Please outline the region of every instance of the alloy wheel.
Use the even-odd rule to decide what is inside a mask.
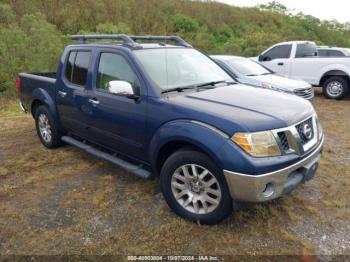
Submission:
[[[195,214],[207,214],[215,210],[219,206],[221,198],[221,189],[218,181],[214,175],[207,169],[201,166],[194,164],[185,164],[176,169],[172,176],[171,185],[172,192],[178,204],[188,211]]]
[[[52,132],[51,127],[49,123],[49,121],[46,115],[42,113],[42,114],[39,115],[38,120],[38,125],[40,134],[42,138],[46,143],[50,143],[52,138]]]

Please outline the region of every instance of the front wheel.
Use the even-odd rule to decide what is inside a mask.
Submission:
[[[161,189],[166,201],[176,214],[189,220],[206,224],[216,224],[229,216],[232,211],[232,201],[227,184],[221,171],[209,157],[202,153],[191,149],[183,149],[176,152],[167,159],[161,171]]]
[[[338,100],[343,98],[348,94],[349,90],[349,84],[347,80],[347,79],[338,76],[334,76],[329,78],[324,82],[323,87],[323,93],[326,98],[333,99],[338,99]]]

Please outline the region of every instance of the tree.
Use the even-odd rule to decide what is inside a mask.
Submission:
[[[262,10],[270,11],[279,13],[284,14],[286,14],[288,11],[287,7],[281,4],[276,1],[272,1],[266,4],[267,5],[261,4],[263,5],[258,5],[258,8]]]
[[[58,0],[0,0],[0,86],[7,85],[6,95],[15,96],[15,78],[19,71],[55,70],[58,60],[63,48],[68,42],[70,34],[85,33],[97,33],[116,34],[114,33],[157,35],[179,35],[194,46],[210,53],[222,54],[227,53],[236,55],[255,56],[271,45],[279,41],[300,40],[312,40],[319,44],[337,46],[350,47],[350,24],[343,24],[336,21],[322,21],[318,18],[300,13],[293,16],[286,7],[275,1],[253,8],[240,8],[212,1],[168,0]]]
[[[101,23],[96,26],[96,31],[97,33],[112,34],[131,34],[132,32],[132,31],[128,25],[124,23],[121,22],[116,25],[115,25],[111,23]]]
[[[190,17],[183,15],[176,15],[172,17],[171,18],[171,22],[173,31],[177,33],[178,32],[191,33],[195,33],[198,31],[199,27],[199,23]]]

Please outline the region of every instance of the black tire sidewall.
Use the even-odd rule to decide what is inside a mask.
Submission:
[[[43,106],[39,106],[35,112],[35,123],[38,137],[43,145],[48,148],[55,148],[59,146],[60,144],[60,139],[56,123],[53,118],[50,112],[46,106],[42,105]],[[39,128],[38,119],[40,114],[45,114],[48,119],[49,123],[51,127],[51,133],[52,137],[50,142],[48,144],[42,137]]]
[[[221,169],[206,155],[198,151],[188,149],[184,149],[176,152],[167,159],[161,170],[161,190],[168,205],[173,209],[175,213],[182,217],[195,222],[199,222],[203,224],[215,224],[221,221],[231,214],[232,210],[232,201],[229,190]],[[176,169],[185,164],[196,164],[206,168],[215,176],[219,183],[221,190],[221,200],[219,206],[215,210],[208,214],[195,214],[188,211],[179,205],[172,192],[171,185],[171,178]]]
[[[325,81],[323,86],[323,90],[322,90],[325,97],[329,99],[336,99],[338,100],[343,98],[348,94],[349,90],[349,85],[348,81],[345,78],[341,77],[336,76],[328,78],[326,81]],[[335,97],[328,94],[327,87],[330,82],[333,82],[331,81],[336,81],[340,83],[341,83],[342,87],[343,87],[343,91],[339,96]]]

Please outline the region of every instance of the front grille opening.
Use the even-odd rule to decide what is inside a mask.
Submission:
[[[294,93],[299,96],[305,98],[309,98],[313,97],[314,93],[313,95],[313,88],[311,87],[307,88],[298,89],[294,90]]]
[[[289,150],[290,148],[287,137],[285,133],[286,132],[279,132],[278,135],[279,138],[281,143],[282,148],[285,152]]]
[[[312,140],[315,134],[314,135],[314,130],[312,118],[310,118],[305,121],[297,125],[296,126],[297,131],[301,139],[302,144],[304,145],[310,141],[311,140]],[[310,128],[311,126],[312,133],[310,138],[306,137],[306,135],[304,133],[303,128],[305,124],[309,125]]]

